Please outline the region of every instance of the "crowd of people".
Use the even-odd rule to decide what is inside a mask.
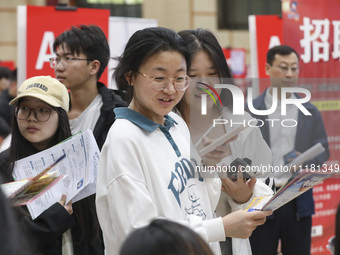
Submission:
[[[302,117],[297,107],[288,109],[290,118],[304,121],[294,129],[280,130],[265,126],[248,128],[202,156],[199,151],[233,129],[229,124],[213,125],[215,119],[224,119],[234,123],[273,116],[253,116],[247,112],[241,116],[233,114],[233,97],[229,89],[213,89],[214,84],[226,83],[233,84],[233,78],[218,40],[211,32],[205,29],[185,30],[178,33],[170,29],[159,27],[139,30],[131,36],[121,56],[116,57],[118,64],[113,74],[118,90],[110,89],[99,80],[111,57],[107,40],[102,30],[94,25],[73,26],[56,37],[53,46],[55,57],[50,58],[50,66],[54,69],[55,77],[45,76],[28,77],[17,89],[15,72],[6,72],[0,69],[1,92],[0,99],[0,174],[2,182],[13,181],[12,173],[16,161],[51,147],[80,131],[91,130],[101,152],[98,172],[96,193],[77,202],[66,202],[65,195],[33,221],[25,206],[10,208],[10,201],[1,198],[3,215],[0,225],[12,232],[1,231],[0,254],[20,254],[8,239],[13,235],[21,239],[26,254],[90,255],[117,254],[204,254],[253,255],[276,254],[280,239],[283,254],[310,254],[311,238],[311,216],[314,212],[314,205],[311,191],[275,211],[245,211],[252,198],[273,195],[282,184],[282,177],[260,168],[248,178],[239,172],[235,178],[212,171],[196,171],[205,167],[227,166],[239,159],[256,166],[282,165],[284,156],[291,151],[296,152],[289,161],[321,141],[326,151],[309,164],[322,165],[329,157],[327,137],[320,113],[309,103],[304,104],[314,114]],[[266,70],[271,79],[271,87],[253,101],[258,110],[270,108],[273,88],[298,85],[299,55],[290,46],[276,46],[268,51]],[[210,98],[206,98],[206,115],[201,115],[202,99],[207,90],[217,92],[222,103],[218,105]],[[291,99],[299,96],[291,94]]]

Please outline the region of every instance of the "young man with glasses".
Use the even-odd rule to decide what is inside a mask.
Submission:
[[[264,125],[260,126],[263,137],[272,150],[273,162],[273,166],[282,166],[313,146],[317,143],[321,142],[325,150],[324,152],[313,159],[304,163],[304,169],[314,165],[314,169],[321,165],[329,158],[329,154],[327,136],[321,115],[317,108],[308,102],[303,105],[312,115],[306,115],[293,104],[287,104],[286,116],[281,114],[280,102],[278,102],[278,106],[275,112],[267,116],[251,114],[257,119],[263,120]],[[269,217],[264,225],[260,226],[255,230],[250,238],[253,255],[268,255],[276,254],[279,240],[281,239],[281,250],[283,255],[309,255],[311,246],[311,237],[312,215],[314,212],[314,203],[312,189],[310,190],[275,211],[273,215]],[[299,57],[296,51],[289,46],[281,45],[270,49],[267,53],[266,73],[269,75],[271,86],[262,93],[258,98],[254,99],[253,104],[254,108],[258,110],[265,110],[271,108],[273,100],[273,88],[277,88],[277,95],[279,100],[281,100],[281,88],[288,87],[296,87],[297,85],[299,70]],[[292,172],[274,172],[276,191],[292,176]],[[296,120],[297,125],[293,127],[285,127],[279,123],[287,119],[291,119]],[[301,97],[297,94],[291,93],[286,95],[286,99],[296,99]],[[276,119],[275,125],[269,124],[268,119]]]
[[[57,37],[53,45],[53,49],[57,56],[50,59],[51,66],[55,71],[56,78],[69,89],[70,95],[70,109],[68,113],[72,134],[89,129],[93,131],[95,138],[100,149],[105,141],[108,131],[115,119],[113,109],[118,106],[126,106],[125,102],[114,91],[109,89],[102,83],[98,81],[107,65],[110,58],[110,51],[106,36],[98,26],[92,25],[81,25],[78,27],[73,26],[70,30],[65,31]]]

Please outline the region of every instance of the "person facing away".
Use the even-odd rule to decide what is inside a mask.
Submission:
[[[200,141],[206,142],[207,138],[214,140],[223,135],[234,127],[228,124],[233,122],[238,123],[252,119],[248,112],[243,116],[237,116],[232,114],[233,104],[233,99],[229,90],[215,89],[219,94],[222,101],[223,105],[215,105],[211,97],[207,97],[207,113],[204,117],[201,113],[201,100],[203,93],[202,88],[206,89],[212,93],[213,91],[202,84],[207,84],[213,88],[216,84],[232,84],[232,75],[227,63],[221,47],[213,33],[205,29],[197,29],[193,30],[183,30],[178,33],[185,41],[190,53],[191,61],[188,73],[191,80],[190,89],[186,90],[185,97],[178,107],[182,117],[189,123],[191,137],[196,147],[200,147]],[[214,151],[207,154],[202,157],[203,162],[213,162],[220,165],[230,165],[232,161],[238,158],[242,159],[246,158],[251,161],[252,166],[271,165],[271,152],[267,144],[263,139],[259,128],[254,127],[243,130],[233,141],[229,141],[225,144],[219,147]],[[245,209],[254,197],[260,197],[273,194],[272,188],[273,182],[273,176],[271,172],[262,172],[259,167],[256,176],[246,181],[242,178],[233,181],[229,178],[222,178],[222,191],[216,210],[217,216],[222,216],[241,209]],[[221,242],[221,249],[223,254],[238,254],[242,255],[251,254],[251,250],[249,240],[231,238],[226,238],[225,242]],[[214,119],[220,119],[227,120],[226,124],[213,126]]]
[[[238,211],[221,218],[214,218],[214,212],[221,190],[221,181],[217,178],[207,178],[195,172],[194,167],[201,162],[195,159],[191,160],[190,149],[190,135],[185,121],[172,111],[173,107],[180,101],[189,85],[189,78],[186,74],[190,56],[183,40],[174,30],[158,27],[139,30],[131,36],[119,61],[114,74],[119,89],[125,92],[129,97],[129,108],[115,108],[116,120],[110,130],[102,150],[98,174],[96,206],[99,219],[103,232],[106,254],[118,254],[120,248],[127,235],[135,229],[144,225],[154,218],[161,217],[173,220],[186,225],[194,229],[202,236],[204,240],[210,243],[216,254],[220,254],[219,241],[223,240],[228,236],[247,238],[255,227],[265,221],[265,217],[272,212],[262,212],[248,213],[244,211]]]
[[[213,254],[207,243],[195,232],[191,229],[181,224],[164,219],[154,219],[151,223],[144,227],[135,230],[131,233],[128,236],[121,247],[119,255],[160,255],[158,254],[167,255],[213,255]]]
[[[273,166],[281,166],[292,160],[296,157],[316,144],[321,143],[325,149],[323,153],[303,164],[303,168],[311,168],[316,169],[324,163],[329,157],[329,153],[327,136],[321,115],[317,108],[309,102],[302,104],[312,115],[306,115],[294,105],[287,105],[287,115],[281,115],[280,103],[279,101],[276,111],[268,116],[251,114],[256,118],[261,120],[265,123],[261,127],[261,131],[264,138],[272,151],[273,159]],[[314,203],[312,189],[283,206],[274,212],[273,216],[269,217],[264,225],[256,229],[250,238],[252,249],[254,255],[260,255],[273,254],[277,252],[278,243],[281,239],[281,247],[283,255],[306,254],[310,254],[311,238],[312,214],[314,214]],[[269,74],[271,86],[252,102],[254,108],[258,110],[270,109],[277,90],[278,102],[282,97],[282,88],[287,87],[296,87],[297,85],[299,70],[299,57],[296,51],[290,47],[285,45],[281,45],[270,48],[267,54],[266,73]],[[274,171],[276,189],[278,190],[292,175],[292,172],[281,171]],[[277,123],[281,123],[285,119],[292,119],[297,121],[296,127],[285,127]],[[296,99],[301,97],[295,93],[288,93],[285,98]],[[276,119],[278,120],[275,125],[269,125],[267,119]],[[288,155],[287,160],[285,163],[285,155]],[[249,109],[249,105],[246,105],[246,109]]]
[[[126,103],[113,90],[109,89],[102,83],[98,81],[107,66],[110,56],[110,51],[106,36],[99,26],[93,25],[82,25],[78,26],[74,26],[70,29],[65,31],[57,37],[53,44],[53,50],[57,57],[50,58],[50,65],[54,70],[57,79],[66,86],[70,94],[70,109],[68,113],[72,134],[89,129],[93,131],[94,136],[100,150],[104,143],[107,133],[115,118],[113,109],[118,106],[126,106]]]
[[[3,91],[0,95],[0,117],[4,118],[4,119],[10,127],[12,124],[12,118],[14,109],[13,106],[10,106],[9,103],[12,99],[16,97],[17,93],[17,69],[16,69],[11,72],[11,75],[9,79],[9,84],[8,88]]]
[[[13,181],[12,172],[16,161],[51,147],[71,136],[71,133],[68,121],[67,112],[69,108],[69,96],[66,87],[57,80],[48,76],[38,76],[27,79],[23,82],[18,91],[18,95],[9,103],[15,106],[11,145],[9,149],[0,154],[0,172],[6,182]],[[33,221],[28,212],[26,206],[15,208],[17,213],[19,223],[23,228],[24,233],[28,236],[35,253],[49,255],[53,254],[66,255],[103,254],[103,247],[98,236],[98,224],[94,207],[85,199],[73,204],[71,201],[65,205],[66,197],[64,194],[58,203],[56,203],[42,213],[42,214]]]

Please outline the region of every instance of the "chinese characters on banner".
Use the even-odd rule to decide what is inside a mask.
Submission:
[[[300,56],[300,78],[313,78],[301,85],[311,91],[312,97],[311,101],[321,112],[325,125],[328,137],[330,153],[330,158],[326,163],[329,169],[334,169],[339,167],[340,152],[340,132],[339,128],[340,122],[340,23],[340,0],[329,0],[325,1],[313,0],[282,0],[283,44],[286,44],[294,48]],[[334,234],[335,213],[340,201],[340,178],[332,178],[314,188],[313,192],[315,203],[315,215],[313,216],[312,245],[311,253],[316,254],[329,255],[330,253],[326,247],[328,241]]]

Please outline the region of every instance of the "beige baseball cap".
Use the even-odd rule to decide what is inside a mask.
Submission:
[[[67,113],[69,109],[69,95],[67,90],[65,86],[60,82],[56,79],[49,76],[35,76],[24,81],[21,85],[18,91],[17,97],[10,101],[9,105],[15,104],[21,98],[29,96],[39,99],[50,105],[54,107],[59,107],[63,108]]]

